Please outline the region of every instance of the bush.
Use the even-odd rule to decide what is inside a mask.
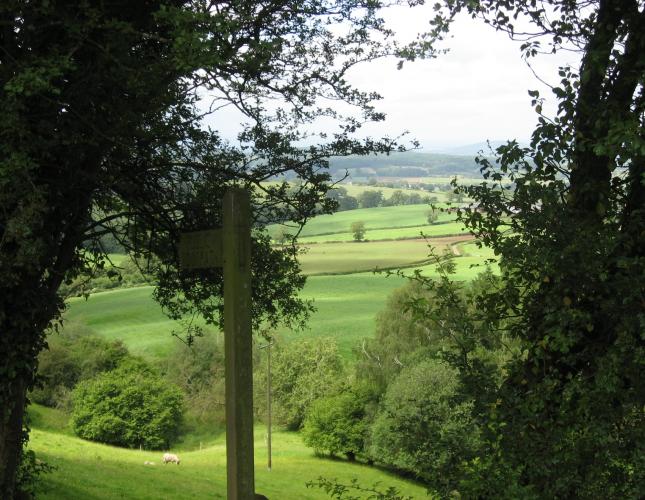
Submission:
[[[347,390],[339,394],[333,396],[322,398],[314,402],[307,413],[304,423],[303,432],[304,441],[307,446],[311,447],[318,453],[328,453],[332,456],[339,453],[345,454],[350,461],[354,460],[356,455],[363,452],[365,438],[368,430],[368,423],[365,418],[365,401],[354,390]]]
[[[93,379],[81,383],[72,391],[73,405],[72,423],[74,431],[79,437],[108,444],[132,447],[142,446],[148,449],[159,449],[168,448],[177,437],[182,418],[183,398],[180,390],[164,381],[143,363],[127,363],[117,369],[100,375]]]
[[[462,462],[474,457],[479,445],[479,430],[471,415],[472,402],[461,400],[459,393],[458,372],[439,360],[430,359],[411,367],[404,369],[388,388],[383,403],[382,409],[373,426],[370,454],[375,460],[413,474],[446,495],[458,486]]]

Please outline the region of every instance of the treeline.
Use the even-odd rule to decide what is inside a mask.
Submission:
[[[480,170],[474,159],[475,155],[453,155],[433,153],[407,152],[399,152],[388,155],[360,156],[336,157],[329,160],[331,174],[340,175],[347,171],[353,177],[363,177],[371,175],[394,177],[421,177],[462,175],[472,177],[480,177]]]
[[[407,193],[402,190],[397,190],[393,192],[389,198],[386,198],[381,190],[366,190],[354,197],[348,194],[347,188],[340,186],[327,193],[327,197],[334,200],[338,203],[338,211],[344,211],[362,208],[368,208],[407,205],[436,203],[439,197],[432,195],[424,195],[414,192]]]
[[[59,293],[64,297],[82,296],[94,292],[104,291],[116,288],[126,288],[147,285],[154,282],[153,271],[157,262],[153,260],[139,260],[129,255],[119,256],[119,262],[113,262],[108,254],[108,258],[97,261],[93,267],[87,269],[82,273],[63,283],[59,289]]]
[[[203,337],[196,338],[191,348],[178,340],[169,354],[161,360],[150,361],[132,354],[121,341],[109,341],[98,336],[82,324],[66,321],[65,329],[48,335],[49,349],[39,355],[39,384],[29,395],[32,402],[60,410],[68,414],[73,432],[81,438],[107,444],[131,448],[164,449],[205,429],[216,430],[223,428],[224,416],[224,355],[223,342],[218,334],[206,332]]]

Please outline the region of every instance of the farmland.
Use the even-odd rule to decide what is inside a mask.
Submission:
[[[346,366],[354,363],[356,347],[375,330],[377,313],[385,306],[387,297],[406,282],[405,277],[373,272],[375,268],[403,268],[403,275],[418,267],[429,275],[435,274],[434,265],[428,258],[428,244],[455,257],[457,280],[470,280],[484,268],[477,266],[491,254],[487,249],[479,249],[452,214],[442,213],[437,224],[428,225],[426,220],[428,205],[412,205],[355,210],[317,218],[306,225],[302,241],[307,250],[301,257],[302,271],[309,276],[300,297],[313,301],[316,308],[304,332],[280,328],[272,333],[286,343],[301,338],[334,339]],[[85,441],[74,436],[64,413],[35,405],[32,409],[33,428],[31,446],[41,458],[58,468],[44,480],[43,499],[84,498],[159,498],[157,490],[172,498],[223,498],[225,487],[225,439],[221,428],[195,428],[176,445],[182,459],[181,467],[143,466],[145,460],[159,462],[159,452],[122,449]],[[131,288],[121,288],[93,294],[88,298],[70,298],[65,318],[69,327],[80,326],[108,340],[121,340],[132,353],[154,363],[164,360],[180,341],[171,334],[182,332],[183,325],[169,319],[153,299],[151,285]],[[257,490],[273,498],[328,498],[320,489],[306,489],[305,483],[322,476],[348,483],[355,477],[365,486],[380,481],[416,498],[427,497],[424,488],[372,467],[316,457],[302,442],[300,434],[279,430],[274,435],[274,468],[270,473],[262,466],[266,451],[264,425],[258,424],[255,430],[256,474]],[[368,229],[365,242],[355,242],[348,229],[351,221],[364,220]],[[112,260],[118,264],[123,256],[112,255]],[[419,238],[421,232],[430,239]]]
[[[419,227],[427,225],[427,214],[430,209],[429,205],[421,204],[400,206],[365,208],[340,212],[330,215],[321,215],[309,221],[300,234],[299,237],[307,237],[319,235],[328,235],[348,232],[352,222],[359,221],[364,222],[367,230]],[[441,213],[437,222],[446,222],[454,220],[454,214]],[[280,225],[273,225],[268,228],[270,234],[274,235],[280,229]]]

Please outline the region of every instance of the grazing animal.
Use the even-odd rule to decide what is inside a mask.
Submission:
[[[178,465],[180,464],[180,460],[178,456],[174,454],[169,453],[165,453],[163,456],[163,461],[165,465],[169,462],[173,462],[177,464]]]
[[[145,460],[144,465],[150,465],[154,466],[155,464],[155,463],[150,461],[146,461]]]

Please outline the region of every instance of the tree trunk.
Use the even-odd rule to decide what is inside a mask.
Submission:
[[[0,499],[12,499],[15,495],[16,477],[22,450],[22,435],[27,385],[22,377],[18,376],[13,382],[6,385],[10,390],[2,402],[10,404],[3,411],[3,419],[0,423]]]

